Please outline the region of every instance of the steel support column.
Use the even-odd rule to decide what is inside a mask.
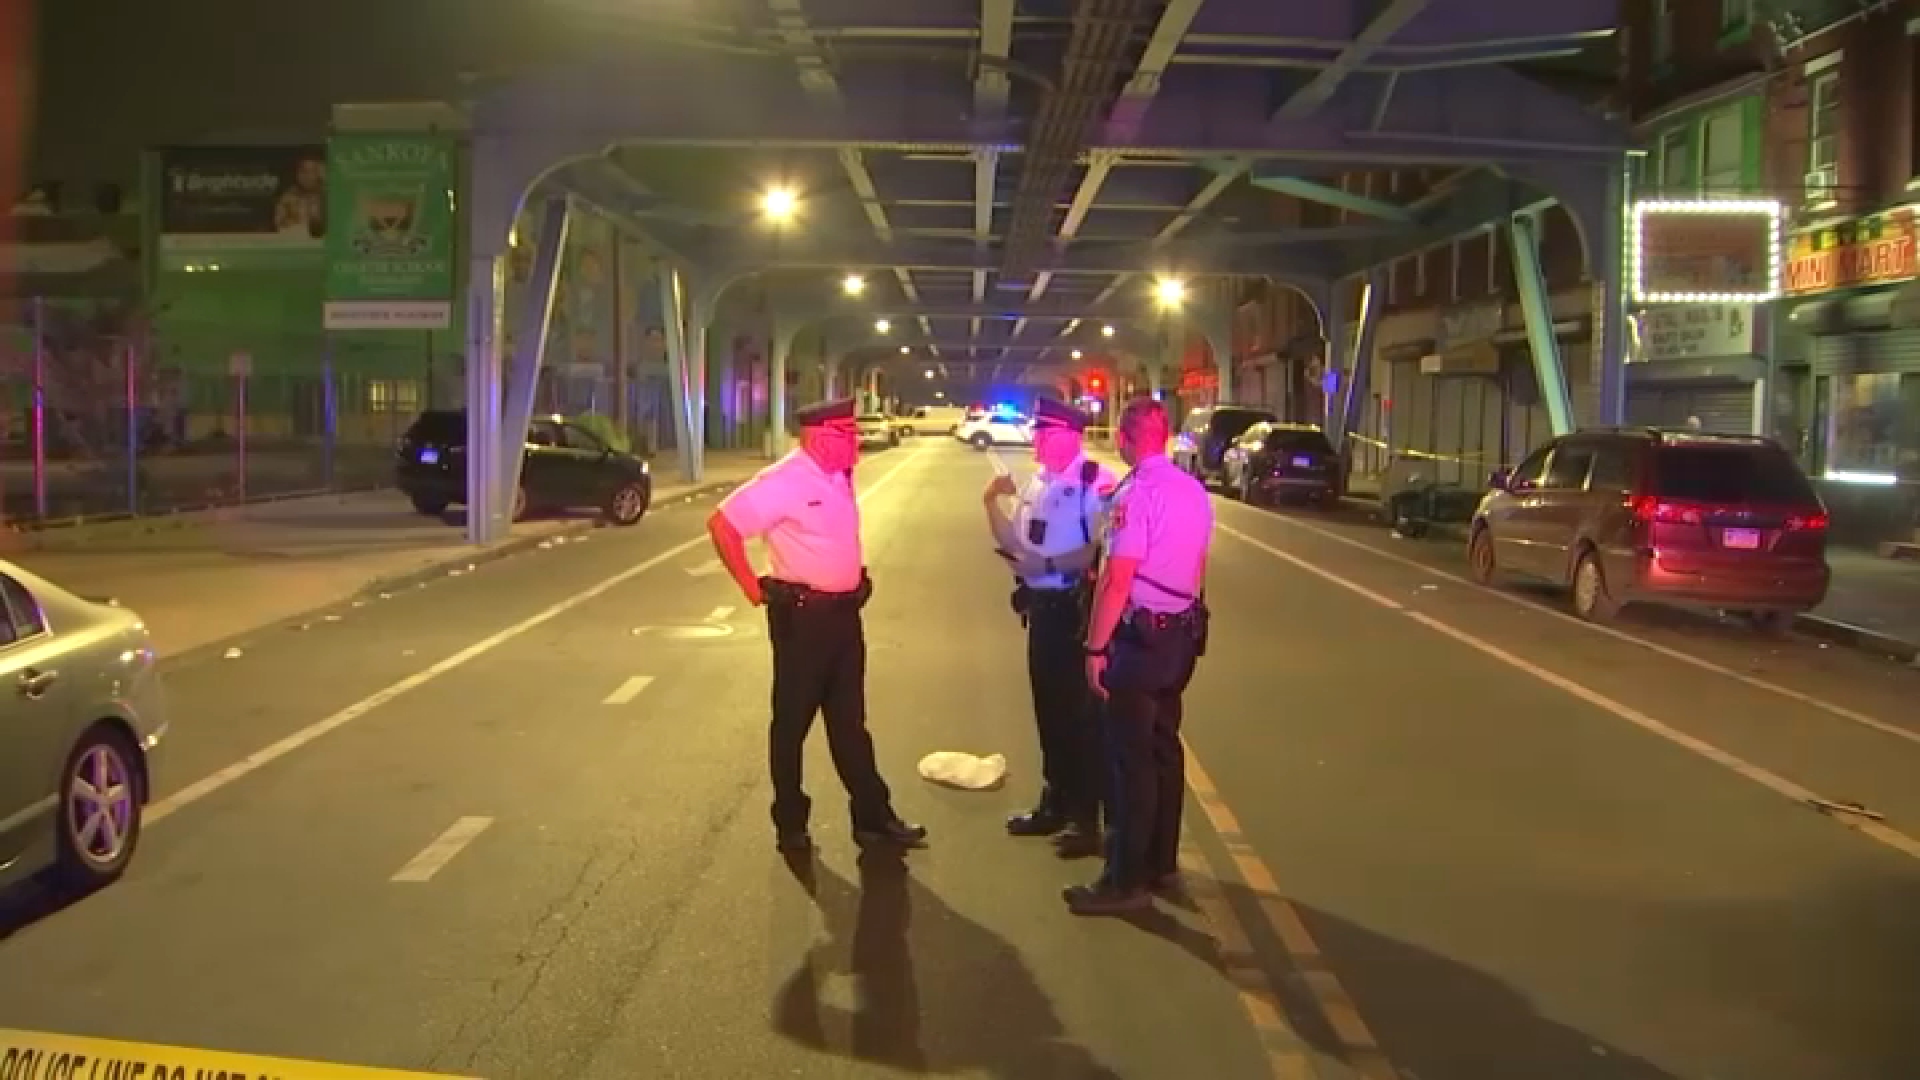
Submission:
[[[704,366],[704,332],[693,333],[694,320],[685,280],[679,270],[663,266],[658,276],[663,334],[668,362],[676,441],[682,479],[690,483],[697,482],[703,474],[704,459],[703,432],[698,416],[703,410],[703,378],[695,373]]]
[[[1540,394],[1547,407],[1553,434],[1569,434],[1575,427],[1570,392],[1553,325],[1553,313],[1539,258],[1540,223],[1536,215],[1529,213],[1512,216],[1507,230],[1511,243],[1514,277],[1522,306],[1524,322]],[[1618,340],[1618,320],[1608,320],[1612,331]]]
[[[1213,305],[1209,305],[1200,312],[1195,320],[1195,326],[1207,346],[1216,375],[1215,404],[1233,402],[1234,387],[1233,368],[1233,320],[1231,311],[1223,311]]]
[[[731,320],[717,318],[708,337],[708,371],[717,374],[706,401],[718,430],[712,433],[714,448],[736,449],[739,429],[737,413],[737,333]]]
[[[466,407],[469,452],[466,463],[466,540],[475,545],[490,545],[504,538],[511,524],[501,503],[501,455],[479,450],[500,445],[504,375],[501,350],[507,269],[506,256],[478,256],[469,261],[467,292]]]
[[[769,428],[767,440],[767,453],[770,458],[778,458],[786,453],[789,440],[788,421],[787,378],[788,364],[792,347],[805,323],[800,317],[775,307],[770,313],[769,358]]]
[[[1624,258],[1630,190],[1630,173],[1625,162],[1609,169],[1599,219],[1585,232],[1590,239],[1590,273],[1596,283],[1591,337],[1594,353],[1589,362],[1597,366],[1597,419],[1601,425],[1616,426],[1625,423],[1628,296],[1626,288]],[[1763,318],[1760,323],[1767,334],[1769,367],[1768,393],[1772,393],[1772,318]]]
[[[1385,299],[1385,269],[1376,266],[1366,273],[1361,281],[1352,352],[1347,362],[1343,379],[1345,387],[1338,411],[1337,436],[1334,441],[1336,449],[1344,450],[1351,435],[1359,427],[1364,415],[1364,406],[1371,392],[1370,384],[1375,352],[1374,344],[1381,308]]]
[[[510,511],[519,482],[541,371],[543,367],[571,215],[565,198],[548,199],[540,212],[535,257],[515,315],[515,345],[507,375],[499,438],[495,443],[501,464],[497,481],[501,507]]]

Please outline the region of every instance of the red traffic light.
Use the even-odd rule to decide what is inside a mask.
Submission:
[[[1089,389],[1093,392],[1099,392],[1103,390],[1105,381],[1103,376],[1097,374],[1090,376],[1088,382]]]

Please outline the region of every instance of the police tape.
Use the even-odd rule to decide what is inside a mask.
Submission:
[[[408,1080],[459,1080],[441,1075],[101,1039],[0,1029],[0,1080]]]

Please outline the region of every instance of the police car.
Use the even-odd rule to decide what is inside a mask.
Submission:
[[[1032,446],[1033,440],[1032,424],[1028,417],[1009,409],[990,409],[986,410],[971,410],[953,434],[956,439],[983,451],[995,446]]]
[[[874,413],[857,416],[856,424],[862,447],[890,447],[899,445],[901,436],[893,422],[884,414]]]

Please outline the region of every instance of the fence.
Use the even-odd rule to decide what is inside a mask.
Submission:
[[[393,446],[420,410],[435,405],[449,361],[417,349],[342,350],[322,336],[179,327],[141,334],[93,333],[68,321],[49,320],[5,331],[0,358],[0,513],[15,527],[91,517],[155,514],[279,497],[372,488],[391,482]]]

